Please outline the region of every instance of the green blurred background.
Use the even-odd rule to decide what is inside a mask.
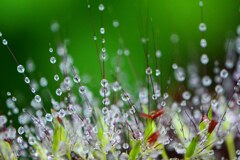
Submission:
[[[96,56],[96,52],[89,20],[90,18],[87,6],[87,0],[0,0],[0,29],[20,63],[26,65],[26,61],[30,58],[35,62],[36,68],[36,72],[29,76],[38,79],[42,76],[49,78],[50,88],[56,88],[53,79],[54,72],[49,61],[50,55],[48,51],[50,42],[53,48],[56,49],[56,40],[59,36],[62,39],[69,39],[70,44],[68,48],[69,53],[73,57],[75,65],[79,68],[80,75],[89,75],[91,78],[91,85],[95,89],[99,89],[100,74]],[[198,62],[201,52],[199,45],[201,35],[198,29],[200,21],[200,9],[198,4],[199,0],[107,0],[103,1],[95,0],[90,0],[92,7],[92,14],[96,32],[99,32],[100,24],[100,12],[97,7],[102,1],[106,8],[103,15],[103,21],[106,32],[106,47],[109,59],[107,62],[107,75],[109,79],[114,70],[115,63],[112,60],[116,57],[119,46],[119,37],[118,30],[112,26],[114,18],[120,22],[119,30],[124,41],[124,46],[130,50],[130,57],[132,64],[135,68],[138,78],[143,78],[145,70],[145,62],[144,49],[141,43],[141,36],[146,35],[148,14],[146,13],[149,9],[149,15],[152,19],[152,24],[149,23],[149,29],[153,28],[155,35],[157,49],[162,50],[161,69],[164,78],[169,73],[170,65],[173,61],[181,65],[185,65],[192,62]],[[225,53],[224,44],[229,35],[236,34],[236,29],[240,21],[240,0],[204,0],[204,15],[207,26],[206,38],[208,42],[207,53],[211,59],[216,59],[223,61],[225,57]],[[28,87],[24,84],[22,76],[16,73],[16,65],[4,45],[0,45],[0,73],[1,71],[0,88],[1,94],[5,95],[6,91],[22,92],[29,96]],[[122,70],[128,76],[124,76],[124,83],[130,86],[135,85],[133,75],[131,71],[126,57],[123,57]],[[50,30],[50,25],[56,21],[60,23],[60,31],[59,35],[53,34]],[[179,45],[171,43],[170,38],[173,33],[179,36]],[[152,43],[149,47],[151,52],[153,49]]]

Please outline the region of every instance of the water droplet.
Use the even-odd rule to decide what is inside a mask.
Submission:
[[[98,8],[100,11],[104,11],[105,8],[103,4],[100,4]]]
[[[164,93],[163,96],[164,100],[165,100],[169,97],[168,93]]]
[[[113,91],[117,92],[118,91],[122,88],[121,87],[119,83],[119,82],[116,81],[116,83],[115,81],[112,87]]]
[[[102,40],[103,45],[106,41],[103,37]]]
[[[56,63],[56,58],[55,57],[51,57],[50,60],[51,63],[54,64]]]
[[[68,112],[71,114],[73,114],[75,110],[73,105],[71,104],[69,104],[67,108]]]
[[[220,94],[221,93],[222,93],[224,89],[223,88],[221,85],[216,85],[215,89],[216,93]]]
[[[121,94],[121,97],[123,101],[128,101],[130,98],[128,94],[129,93],[125,93]]]
[[[239,156],[240,156],[240,149],[237,149],[236,151],[236,155]]]
[[[155,95],[156,97],[160,97],[161,95],[161,91],[158,89],[155,90]]]
[[[34,137],[32,136],[31,135],[28,139],[28,143],[31,145],[34,145],[36,141]]]
[[[66,51],[66,49],[64,45],[59,45],[57,49],[57,54],[60,56],[64,56],[64,55]]]
[[[93,40],[96,41],[97,40],[97,36],[93,36]]]
[[[103,87],[107,87],[108,85],[108,81],[106,79],[102,79],[101,82],[101,86]]]
[[[54,32],[58,32],[60,27],[59,23],[57,22],[55,22],[51,24],[51,31]]]
[[[35,70],[35,65],[33,61],[34,60],[28,59],[26,65],[26,70],[30,73],[34,72]]]
[[[134,114],[136,111],[134,106],[132,106],[129,110],[130,115],[131,114]]]
[[[0,32],[0,38],[2,36],[2,32]]]
[[[59,87],[57,90],[56,88],[56,94],[57,96],[61,96],[62,95],[62,91]]]
[[[48,84],[48,82],[46,78],[44,77],[43,76],[40,80],[40,84],[42,87],[46,87]]]
[[[217,100],[213,99],[211,102],[211,106],[215,108],[216,108],[218,104]]]
[[[66,114],[65,110],[63,109],[61,109],[58,113],[58,114],[60,118],[64,118]]]
[[[54,80],[57,81],[59,80],[59,76],[57,75],[58,74],[54,75]]]
[[[207,47],[207,43],[206,39],[201,39],[200,44],[200,45],[202,48],[206,48]]]
[[[107,107],[103,107],[102,110],[102,111],[103,114],[107,114],[108,112],[108,108]]]
[[[109,105],[110,103],[109,97],[108,99],[107,97],[103,99],[102,103],[105,105]]]
[[[105,33],[105,29],[104,28],[100,28],[100,33],[103,34]]]
[[[240,35],[240,24],[237,28],[237,34]]]
[[[211,85],[212,83],[212,81],[210,77],[209,76],[205,76],[202,78],[202,82],[203,86],[207,86],[206,87]]]
[[[20,135],[17,139],[17,143],[22,144],[23,143],[23,139]]]
[[[12,97],[12,101],[16,102],[17,100],[17,98],[16,97]]]
[[[107,54],[104,52],[102,52],[101,57],[102,60],[105,61],[107,60]]]
[[[174,70],[178,68],[178,66],[175,62],[173,65],[172,63],[172,67]]]
[[[199,28],[199,29],[201,32],[205,32],[207,29],[206,24],[204,23],[200,23]]]
[[[79,93],[83,94],[85,91],[85,87],[84,86],[80,86],[79,89]]]
[[[156,53],[156,57],[159,58],[160,58],[162,54],[160,50],[157,50]]]
[[[11,96],[11,92],[7,92],[7,96]]]
[[[156,76],[160,76],[161,73],[159,69],[156,69]]]
[[[119,158],[119,160],[128,160],[129,159],[129,155],[127,153],[123,152],[123,154],[122,152]]]
[[[179,41],[179,36],[176,34],[172,34],[170,37],[171,42],[175,44],[177,44]]]
[[[214,150],[210,150],[209,152],[208,150],[208,155],[214,155]]]
[[[113,26],[116,28],[119,27],[119,21],[118,20],[114,20],[113,22]]]
[[[104,46],[102,49],[103,54],[104,53],[106,52],[106,48]]]
[[[145,72],[147,75],[151,75],[152,73],[152,69],[149,67],[147,67]]]
[[[30,79],[28,77],[24,77],[26,78],[24,79],[25,83],[29,84],[30,83]]]
[[[237,100],[237,105],[240,106],[240,100]]]
[[[53,119],[52,115],[49,113],[48,112],[45,116],[46,121],[51,122]]]
[[[0,128],[4,126],[7,121],[7,117],[3,115],[1,115],[0,118]]]
[[[190,92],[186,91],[184,92],[183,92],[182,96],[185,100],[189,100],[191,96]]]
[[[75,75],[73,79],[74,82],[76,83],[80,83],[81,80],[79,76],[77,75]]]
[[[52,53],[53,52],[53,48],[49,48],[49,52]]]
[[[37,94],[34,98],[37,103],[40,103],[41,101],[41,97],[38,95]]]
[[[127,150],[129,148],[129,144],[127,143],[123,143],[123,149]]]
[[[202,54],[201,59],[201,63],[203,64],[207,64],[209,61],[209,59],[207,55],[206,54]]]
[[[17,67],[17,71],[20,73],[24,73],[25,69],[22,65],[18,65]]]
[[[235,64],[233,60],[232,59],[228,59],[225,61],[225,65],[227,69],[232,69],[233,68]]]
[[[168,145],[170,143],[170,139],[165,139],[167,140],[164,140],[163,144],[166,145]]]
[[[186,77],[184,69],[180,67],[178,67],[175,71],[174,73],[175,77],[176,80],[180,82],[183,82],[184,81]]]
[[[157,97],[154,93],[152,96],[153,101],[154,100],[158,99],[157,98]]]
[[[110,95],[110,91],[109,87],[102,87],[100,90],[100,94],[102,97],[106,97],[104,96],[108,97]]]
[[[125,56],[129,56],[130,54],[130,50],[129,49],[125,49],[124,52],[124,53]]]
[[[25,131],[24,126],[23,128],[22,126],[18,128],[18,132],[21,136]]]
[[[2,41],[3,45],[7,45],[8,43],[6,39],[3,39]]]
[[[226,79],[228,76],[228,71],[226,69],[222,69],[220,73],[220,77],[224,79]]]

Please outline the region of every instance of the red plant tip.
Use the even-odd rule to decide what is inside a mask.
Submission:
[[[62,124],[62,120],[58,115],[57,118],[58,122]]]
[[[160,135],[159,131],[157,131],[155,132],[148,137],[148,142],[151,146],[152,145],[158,140],[158,138]]]
[[[5,138],[4,141],[10,144],[11,144],[11,142],[12,140],[8,138]]]
[[[153,120],[160,116],[165,112],[163,111],[165,110],[161,109],[157,111],[155,111],[149,114],[141,113],[140,114],[141,117],[144,118]]]
[[[164,113],[164,110],[162,109],[159,110],[151,114],[152,116],[152,118],[153,120],[160,116]]]
[[[211,120],[211,121],[208,128],[208,133],[210,133],[210,135],[218,123],[216,120]]]
[[[140,113],[140,117],[148,119],[152,119],[152,116],[150,114]]]

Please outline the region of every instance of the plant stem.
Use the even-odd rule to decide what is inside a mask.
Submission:
[[[229,159],[235,159],[236,155],[235,152],[234,137],[232,133],[228,135],[227,135],[225,139],[228,152],[229,156]]]
[[[189,159],[186,155],[185,153],[184,158],[184,160],[189,160]]]
[[[164,145],[162,148],[162,156],[164,160],[169,160],[169,158],[166,151]]]

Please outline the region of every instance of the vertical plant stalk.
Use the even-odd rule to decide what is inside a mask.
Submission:
[[[164,160],[169,160],[169,158],[166,151],[164,145],[162,148],[162,156]]]
[[[228,135],[225,137],[225,140],[229,156],[229,159],[235,159],[236,156],[235,151],[236,153],[234,142],[234,134],[232,133]]]

